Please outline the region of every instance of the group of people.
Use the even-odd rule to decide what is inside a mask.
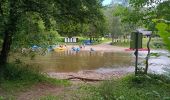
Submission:
[[[78,48],[77,46],[77,48],[73,46],[72,49],[72,50],[77,52],[81,50],[79,49],[81,49],[85,48],[85,44],[81,45],[80,44]]]
[[[72,50],[77,52],[84,48],[85,48],[85,44],[81,45],[80,44],[78,48],[77,46],[77,48],[73,46],[72,49]],[[90,48],[90,52],[92,51],[96,51],[92,48]]]

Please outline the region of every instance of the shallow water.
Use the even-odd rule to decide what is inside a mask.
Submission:
[[[158,53],[159,55],[158,57],[154,56],[151,56],[149,60],[149,67],[148,71],[151,73],[159,74],[163,74],[170,73],[170,70],[167,69],[170,69],[170,52],[165,50],[152,50],[151,53]],[[140,52],[139,55],[139,62],[143,63],[142,64],[142,66],[145,66],[145,58],[147,54],[147,52]]]
[[[124,53],[118,52],[95,52],[83,51],[79,52],[69,51],[63,51],[59,52],[51,52],[44,56],[36,56],[33,60],[27,59],[29,58],[23,60],[24,62],[28,64],[32,64],[40,67],[41,70],[45,72],[77,72],[83,70],[96,70],[102,68],[117,68],[128,67],[132,65],[132,58],[130,54],[125,52]]]

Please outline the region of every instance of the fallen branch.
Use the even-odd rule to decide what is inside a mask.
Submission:
[[[67,80],[78,79],[82,81],[93,81],[91,82],[96,81],[105,81],[101,79],[96,79],[86,78],[80,77],[76,77],[72,75],[69,76],[73,76],[66,79]]]

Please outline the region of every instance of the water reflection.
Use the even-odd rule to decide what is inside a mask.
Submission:
[[[45,72],[76,72],[82,70],[92,70],[102,68],[114,68],[123,67],[127,67],[131,66],[131,59],[132,61],[130,54],[126,53],[114,52],[97,52],[83,51],[79,52],[71,51],[61,51],[57,52],[52,52],[48,54],[45,56],[36,56],[34,60],[29,60],[31,61],[25,60],[26,63],[29,63],[40,66],[41,69]]]

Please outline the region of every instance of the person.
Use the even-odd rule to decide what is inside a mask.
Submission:
[[[76,51],[76,49],[73,45],[72,50],[75,51]]]
[[[67,45],[65,43],[65,48],[67,48]]]
[[[85,47],[85,42],[83,45],[84,49]]]
[[[92,48],[90,48],[90,51],[94,51],[94,49]]]
[[[82,45],[80,45],[79,48],[82,49]]]
[[[77,47],[76,52],[79,52],[80,50],[80,48],[78,48]]]

